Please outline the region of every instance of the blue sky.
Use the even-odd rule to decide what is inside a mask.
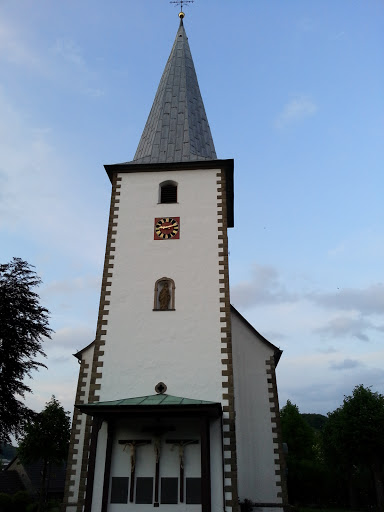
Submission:
[[[257,0],[198,0],[186,9],[185,24],[218,157],[235,159],[235,228],[230,231],[230,270],[232,303],[265,336],[284,351],[277,371],[281,406],[290,398],[304,412],[329,412],[360,382],[384,394],[384,231],[383,227],[384,109],[384,73],[382,63],[384,40],[384,4],[379,0],[321,0]],[[42,301],[51,312],[54,339],[45,344],[48,369],[36,373],[31,384],[35,394],[27,396],[27,404],[39,411],[53,393],[71,411],[79,367],[71,354],[91,342],[95,331],[109,207],[110,185],[102,164],[132,160],[178,27],[177,7],[164,0],[65,1],[4,0],[0,5],[0,262],[6,262],[16,255],[35,265],[45,284],[40,289]]]

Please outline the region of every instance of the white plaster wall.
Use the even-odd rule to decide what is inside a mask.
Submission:
[[[191,398],[221,401],[222,392],[221,381],[220,325],[217,190],[217,170],[194,170],[188,171],[127,173],[122,175],[113,272],[108,319],[103,371],[100,395],[100,401],[153,394],[156,383],[163,381],[168,386],[167,393]],[[175,311],[152,311],[155,280],[165,276],[172,278],[176,286]],[[154,217],[180,216],[180,240],[154,240]],[[178,204],[158,204],[158,187],[165,179],[178,182]]]
[[[274,450],[278,445],[273,440],[271,416],[268,385],[265,362],[273,353],[272,349],[262,342],[239,318],[236,314],[231,314],[232,326],[233,360],[235,400],[238,477],[239,495],[240,500],[248,499],[254,502],[281,503],[282,499],[277,497],[277,492],[281,491],[281,487],[276,485],[278,478],[275,474],[275,470],[280,468],[274,462],[275,457]]]
[[[78,451],[76,455],[74,455],[75,463],[70,469],[75,470],[75,474],[71,476],[71,480],[74,480],[74,485],[69,486],[69,491],[74,493],[73,497],[69,498],[69,502],[77,502],[77,499],[79,490],[80,478],[82,459],[86,418],[86,414],[82,414],[78,417],[81,419],[81,425],[74,427],[80,430],[80,433],[76,435],[76,440],[78,440],[78,444],[73,445]],[[89,367],[85,370],[86,376],[82,382],[86,384],[81,388],[85,393],[84,398],[86,402],[89,393],[89,389],[91,374],[93,357],[94,349],[94,345],[92,345],[84,350],[81,355],[82,359]],[[71,510],[67,508],[68,512]]]

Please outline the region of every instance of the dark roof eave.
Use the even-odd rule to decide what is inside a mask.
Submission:
[[[234,227],[234,159],[217,159],[215,160],[201,160],[180,162],[143,164],[127,162],[125,163],[109,164],[103,165],[112,183],[113,174],[118,173],[150,172],[190,170],[211,169],[219,168],[224,170],[226,174],[226,188],[227,210],[227,221],[228,227]]]
[[[125,417],[133,416],[138,417],[138,416],[145,417],[156,415],[177,417],[180,416],[207,416],[216,418],[222,416],[222,408],[220,403],[204,404],[198,405],[194,404],[156,405],[147,405],[109,406],[107,405],[103,406],[95,404],[75,404],[75,407],[87,415],[100,417],[115,416],[119,415]]]
[[[86,346],[85,347],[74,354],[71,354],[79,360],[81,359],[82,353],[92,346],[95,342],[97,340],[94,340]]]

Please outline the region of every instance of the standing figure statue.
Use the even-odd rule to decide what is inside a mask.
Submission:
[[[169,308],[169,304],[171,296],[170,294],[168,281],[163,281],[162,284],[162,288],[159,294],[159,302],[160,310],[168,310]]]

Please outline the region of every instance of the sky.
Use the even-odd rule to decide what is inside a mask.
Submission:
[[[235,159],[235,227],[229,231],[231,302],[263,336],[284,351],[277,370],[280,406],[289,399],[303,412],[324,414],[335,409],[360,383],[384,394],[384,177],[384,69],[382,63],[384,40],[384,3],[380,0],[198,0],[184,8],[186,29],[218,157]],[[38,289],[42,304],[51,311],[52,340],[44,342],[46,368],[34,374],[26,404],[39,412],[53,394],[72,412],[79,366],[72,354],[89,344],[95,336],[111,187],[102,165],[132,160],[178,27],[178,7],[165,0],[125,0],[101,1],[1,0],[0,5],[0,263],[19,257],[34,265],[44,284]]]

